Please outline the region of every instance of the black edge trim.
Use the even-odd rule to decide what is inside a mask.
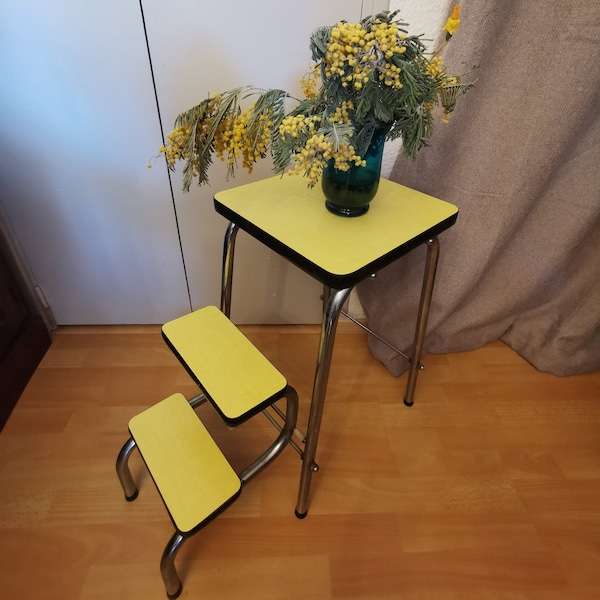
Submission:
[[[343,289],[353,287],[373,273],[385,267],[425,242],[429,239],[438,235],[452,226],[456,221],[458,216],[457,212],[403,245],[384,255],[369,265],[350,274],[340,275],[331,274],[307,259],[246,219],[222,204],[214,197],[214,205],[216,212],[235,224],[262,243],[291,262],[322,283],[336,289]]]

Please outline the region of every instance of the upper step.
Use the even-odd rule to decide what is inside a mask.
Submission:
[[[184,366],[225,421],[231,425],[237,425],[268,406],[281,397],[287,386],[287,380],[231,321],[216,306],[207,306],[165,324],[162,328],[163,337]]]

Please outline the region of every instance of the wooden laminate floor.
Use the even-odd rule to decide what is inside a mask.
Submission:
[[[182,599],[323,600],[597,600],[600,596],[600,374],[560,378],[538,372],[500,341],[469,353],[426,357],[412,409],[401,404],[406,374],[396,380],[369,354],[364,333],[356,329],[338,334],[318,454],[320,470],[314,477],[309,517],[300,521],[293,515],[301,460],[291,448],[245,489],[237,503],[183,546],[176,563],[185,585]],[[0,598],[8,600],[156,600],[166,598],[158,568],[161,551],[173,531],[168,516],[136,453],[131,468],[141,487],[136,502],[125,503],[113,467],[131,416],[177,390],[191,397],[196,388],[162,341],[158,327],[111,328],[64,328],[55,334],[53,343],[0,436]],[[301,394],[300,426],[305,427],[318,338],[316,328],[246,327],[245,332],[284,373]],[[197,411],[236,467],[270,440],[273,432],[262,415],[234,431],[223,428],[208,405]]]

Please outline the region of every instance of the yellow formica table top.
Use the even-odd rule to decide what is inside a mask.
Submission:
[[[216,211],[326,285],[340,289],[350,287],[453,225],[457,218],[458,210],[456,206],[383,178],[367,213],[358,217],[343,217],[332,214],[326,209],[324,196],[319,185],[309,189],[305,177],[284,174],[219,192],[214,197]]]

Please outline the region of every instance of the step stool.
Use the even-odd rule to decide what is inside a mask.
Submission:
[[[130,437],[121,449],[116,462],[117,473],[127,501],[133,501],[139,495],[128,465],[130,454],[137,447],[153,479],[175,527],[175,532],[164,549],[159,568],[170,599],[180,596],[182,585],[174,565],[175,557],[183,542],[202,528],[238,498],[244,485],[280,454],[294,434],[298,410],[298,395],[280,373],[219,309],[210,305],[166,324],[161,328],[164,339],[203,392],[189,400],[177,392],[131,419],[129,423]],[[235,427],[271,406],[284,420],[283,426],[275,423],[280,433],[272,444],[254,461],[240,473],[235,472],[193,409],[206,401],[210,402],[228,426]],[[282,398],[286,399],[285,414],[273,405]]]

